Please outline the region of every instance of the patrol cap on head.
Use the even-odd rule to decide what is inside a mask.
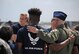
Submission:
[[[39,16],[43,13],[39,10],[41,9],[36,8],[32,8],[28,10],[29,15]]]
[[[64,12],[60,11],[56,11],[53,13],[53,17],[56,17],[64,21],[65,20],[67,16]]]

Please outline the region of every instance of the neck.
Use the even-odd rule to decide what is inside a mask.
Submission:
[[[58,22],[58,26],[63,25],[64,25],[64,20],[63,22],[62,20]]]
[[[20,23],[21,26],[24,26],[28,24],[24,23],[26,24],[22,24]]]
[[[38,24],[29,23],[30,26],[36,26]]]
[[[54,26],[53,25],[52,30],[57,28]]]

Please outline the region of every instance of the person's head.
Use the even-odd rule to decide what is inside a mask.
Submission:
[[[55,11],[53,14],[53,19],[51,21],[51,26],[56,28],[58,26],[62,24],[64,24],[65,20],[67,16],[64,12],[60,11]]]
[[[8,25],[6,24],[2,24],[0,27],[0,38],[6,41],[10,40],[11,36],[12,36],[13,32],[12,28]]]
[[[79,25],[77,25],[72,29],[75,30],[79,31]]]
[[[28,24],[28,14],[24,13],[21,13],[20,16],[19,22],[21,26],[24,26]]]
[[[32,26],[37,25],[38,25],[38,24],[40,20],[40,16],[42,12],[41,13],[40,9],[36,8],[32,8],[28,10],[29,16],[29,25],[34,25]]]
[[[68,30],[69,27],[66,21],[64,24],[65,28],[67,28]]]
[[[8,21],[7,24],[11,26],[13,23],[12,21]]]

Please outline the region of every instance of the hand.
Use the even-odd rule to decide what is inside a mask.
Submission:
[[[38,29],[37,28],[32,26],[28,26],[27,28],[29,32],[35,33],[39,32],[37,31]]]
[[[71,41],[69,42],[71,42],[75,40],[75,36],[71,35],[71,37],[70,35],[68,39]]]
[[[14,34],[11,36],[11,40],[15,42],[16,42],[17,36],[18,35]]]

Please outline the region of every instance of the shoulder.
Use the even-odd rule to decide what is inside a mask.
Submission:
[[[51,30],[50,33],[57,35],[62,34],[60,33],[64,30],[60,29],[53,29],[55,30]]]
[[[58,29],[53,29],[55,30],[51,30],[51,32],[58,32],[60,30]]]
[[[19,25],[19,23],[15,23],[17,24],[13,24],[12,27],[15,28],[13,27],[18,27]]]
[[[60,34],[59,30],[57,29],[53,29],[55,30],[52,30],[48,33],[52,35],[56,35]]]
[[[18,32],[23,32],[27,31],[27,27],[23,27],[19,29]]]

